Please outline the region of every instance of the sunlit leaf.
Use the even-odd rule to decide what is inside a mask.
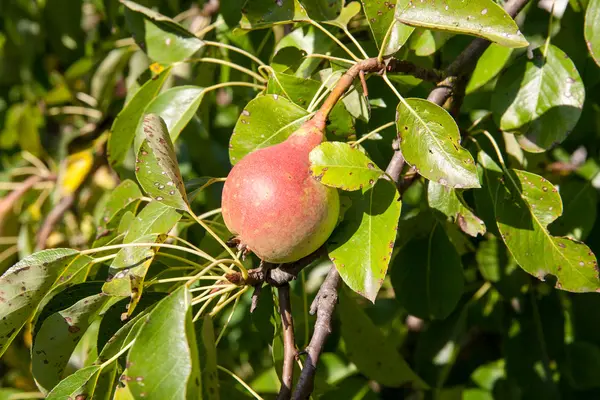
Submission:
[[[143,189],[153,198],[169,206],[183,210],[188,210],[187,198],[176,155],[166,124],[160,117],[154,114],[149,114],[144,117],[143,126],[145,137],[136,160],[136,176]]]
[[[345,190],[356,190],[371,186],[384,174],[363,152],[345,143],[339,142],[325,142],[312,150],[309,157],[311,165],[309,173],[323,184]]]
[[[67,196],[72,194],[79,188],[86,178],[93,165],[94,159],[94,155],[93,150],[89,149],[74,153],[69,155],[64,162],[64,166],[59,178],[59,183],[60,191],[62,196]]]
[[[395,17],[402,8],[397,6],[397,0],[393,0],[385,2],[365,0],[361,0],[366,17],[378,48],[380,49],[386,39],[386,47],[383,55],[389,55],[398,51],[408,39],[413,32],[414,28],[397,21]],[[402,0],[398,4],[403,5]]]
[[[63,380],[50,392],[46,398],[48,400],[83,399],[91,398],[94,394],[98,377],[101,371],[100,365],[93,365],[81,369],[77,371]]]
[[[599,25],[600,17],[600,0],[590,0],[587,7],[585,18],[584,32],[587,46],[590,53],[597,64],[600,65],[600,23]]]
[[[559,192],[563,202],[564,210],[562,217],[549,225],[549,231],[554,235],[574,237],[577,240],[585,240],[593,228],[596,221],[598,196],[597,192],[590,183],[573,180],[567,182],[559,187]]]
[[[427,197],[429,206],[441,212],[459,226],[462,231],[474,237],[478,235],[483,235],[486,231],[485,223],[478,217],[474,213],[465,203],[461,195],[454,189],[443,186],[433,181],[429,181],[428,186],[428,193]]]
[[[465,90],[467,94],[472,92],[483,86],[497,76],[507,63],[513,51],[511,48],[504,47],[494,43],[492,43],[485,51],[479,59],[471,76]]]
[[[346,212],[343,220],[328,240],[327,245],[330,257],[343,280],[351,289],[374,302],[386,274],[394,246],[397,224],[401,208],[401,201],[394,184],[381,178],[371,187],[348,194],[352,202],[351,206]]]
[[[402,153],[408,163],[416,167],[419,173],[426,178],[442,185],[457,188],[476,188],[480,187],[473,158],[467,150],[460,146],[460,134],[455,121],[444,109],[429,101],[415,98],[406,99],[406,105],[401,101],[397,107],[396,122]]]
[[[407,25],[479,36],[507,47],[525,47],[529,44],[520,32],[518,27],[502,7],[491,0],[472,0],[467,3],[461,0],[449,0],[434,3],[405,0],[400,0],[397,7],[401,8],[396,18]]]
[[[563,141],[577,124],[582,111],[585,94],[583,83],[573,62],[564,52],[555,46],[549,44],[545,54],[539,49],[535,50],[533,60],[523,57],[504,72],[499,79],[492,97],[492,109],[496,120],[502,130],[517,134],[517,138],[524,149],[533,152],[541,152]]]

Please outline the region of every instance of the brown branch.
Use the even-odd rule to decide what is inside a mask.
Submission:
[[[295,358],[297,353],[295,344],[293,320],[291,312],[290,291],[289,284],[286,283],[285,285],[278,287],[279,310],[281,317],[283,333],[284,355],[282,373],[282,384],[276,400],[286,400],[290,399],[292,392],[293,375]]]
[[[43,223],[38,233],[37,238],[36,251],[45,249],[47,241],[54,228],[60,221],[67,210],[73,205],[75,198],[75,194],[71,194],[60,199],[59,203],[50,211]]]
[[[335,306],[338,299],[338,290],[341,280],[340,276],[335,267],[332,267],[320,288],[311,306],[310,310],[311,314],[317,314],[313,335],[306,350],[307,356],[293,396],[293,400],[308,399],[313,390],[317,363],[321,354],[327,338],[331,332],[331,321]]]

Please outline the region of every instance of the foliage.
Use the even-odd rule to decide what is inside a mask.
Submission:
[[[304,376],[311,374],[310,357],[298,354],[303,376],[288,356],[323,338],[314,383],[308,387],[314,398],[595,398],[600,396],[600,347],[595,310],[600,305],[598,195],[600,188],[600,0],[548,1],[525,5],[525,0],[499,1],[260,0],[16,1],[0,2],[0,365],[0,398],[108,399],[287,398],[282,389],[293,372],[293,388],[307,388]],[[222,186],[231,167],[252,151],[282,142],[344,85],[341,100],[329,108],[325,141],[310,153],[310,176],[339,191],[342,210],[339,223],[322,250],[290,265],[264,265],[253,255],[237,249],[219,211]],[[322,283],[329,269],[341,277],[339,304],[332,316],[321,306],[329,277]],[[448,88],[452,90],[441,102],[437,95]]]

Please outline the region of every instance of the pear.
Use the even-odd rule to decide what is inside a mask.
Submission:
[[[262,260],[273,263],[287,263],[296,261],[312,253],[325,243],[337,224],[340,208],[340,204],[337,189],[325,186],[309,174],[309,152],[324,140],[324,118],[308,120],[284,142],[249,153],[235,165],[227,178],[222,195],[222,211],[225,223],[229,230],[236,235],[240,243],[253,252]]]

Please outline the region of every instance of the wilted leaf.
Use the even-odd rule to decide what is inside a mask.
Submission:
[[[126,373],[131,379],[127,381],[127,386],[135,398],[144,398],[152,400],[199,398],[201,389],[198,353],[191,315],[191,296],[187,288],[183,286],[161,301],[145,319],[145,323],[128,355],[129,368]]]
[[[449,0],[434,3],[405,0],[401,0],[397,6],[401,9],[397,16],[398,20],[408,25],[430,29],[434,29],[479,36],[507,47],[525,47],[529,44],[520,32],[518,27],[502,7],[491,0],[473,0],[466,2],[459,0]]]
[[[149,114],[144,117],[143,127],[145,138],[139,151],[136,161],[136,176],[143,189],[156,200],[174,208],[185,210],[189,208],[185,189],[179,168],[176,154],[165,123],[160,117],[154,114]]]
[[[436,222],[427,237],[414,239],[404,246],[394,260],[391,276],[393,286],[396,293],[396,298],[409,313],[420,318],[428,319],[433,318],[444,319],[454,310],[463,293],[464,281],[462,264],[459,256],[440,224]]]
[[[237,122],[230,140],[229,151],[230,159],[232,164],[236,163],[252,151],[279,143],[288,138],[308,117],[308,112],[279,95],[269,95],[259,96],[248,103],[239,118]]]
[[[373,186],[348,195],[352,201],[352,205],[346,212],[343,220],[329,239],[327,245],[330,257],[345,283],[354,291],[374,302],[387,271],[395,241],[397,225],[401,209],[401,201],[394,184],[381,178]]]
[[[61,196],[67,196],[73,194],[79,188],[86,178],[93,165],[94,159],[94,152],[90,149],[77,152],[69,155],[64,162],[64,166],[59,177],[59,184]]]
[[[429,101],[415,98],[406,99],[407,106],[401,102],[397,107],[396,122],[402,153],[408,163],[416,167],[421,175],[442,185],[457,188],[476,188],[480,187],[473,158],[467,150],[460,146],[460,134],[455,121],[444,109]]]
[[[545,55],[540,49],[534,50],[534,58],[529,60],[524,56],[504,72],[499,79],[492,97],[492,108],[496,121],[502,130],[517,134],[517,138],[524,149],[533,152],[541,152],[564,140],[576,125],[581,114],[585,95],[583,83],[573,62],[564,52],[555,46],[549,44]]]

